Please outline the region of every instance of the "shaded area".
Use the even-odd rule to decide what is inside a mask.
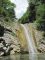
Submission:
[[[4,35],[4,26],[1,26],[0,24],[0,37]]]

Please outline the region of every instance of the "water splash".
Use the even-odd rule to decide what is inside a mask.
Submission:
[[[37,60],[37,56],[36,52],[37,52],[34,42],[31,36],[31,34],[29,34],[29,30],[28,27],[23,24],[20,25],[23,27],[26,38],[28,43],[29,55],[29,59],[33,60]],[[31,55],[31,59],[30,57]],[[35,54],[35,55],[34,56],[34,54]]]
[[[34,53],[37,51],[35,50],[33,41],[31,37],[31,34],[30,36],[28,30],[27,26],[26,26],[22,24],[20,25],[23,27],[25,34],[28,44],[29,52]]]

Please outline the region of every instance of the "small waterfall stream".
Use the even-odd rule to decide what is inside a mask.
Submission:
[[[28,30],[27,26],[26,26],[22,24],[20,25],[23,27],[25,34],[28,44],[29,52],[34,54],[36,51],[34,47],[34,45],[32,40],[31,35],[30,36]]]
[[[32,60],[37,60],[37,54],[36,53],[37,51],[34,44],[30,34],[29,33],[27,26],[26,26],[23,24],[20,25],[23,27],[25,35],[27,40],[29,52],[29,58]],[[31,55],[31,59],[30,57]]]

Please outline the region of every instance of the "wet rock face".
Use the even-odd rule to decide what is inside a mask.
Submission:
[[[0,25],[0,56],[4,56],[12,54],[15,54],[16,52],[20,52],[20,43],[19,43],[17,38],[16,37],[12,35],[12,30],[5,28],[4,27]]]
[[[11,50],[14,49],[10,47],[9,44],[6,43],[5,40],[4,41],[1,37],[0,42],[0,56],[5,55],[9,55]]]
[[[37,47],[38,52],[41,53],[45,53],[45,37],[43,35],[43,31],[33,30],[35,31],[35,35]]]

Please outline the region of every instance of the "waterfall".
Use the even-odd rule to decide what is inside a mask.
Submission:
[[[30,53],[35,53],[36,51],[33,40],[32,41],[31,35],[30,35],[28,30],[30,29],[26,28],[28,27],[22,24],[20,25],[23,27],[25,34],[28,44],[28,48]]]
[[[27,40],[29,52],[29,58],[32,60],[37,60],[37,54],[35,54],[37,51],[33,40],[30,33],[29,32],[28,26],[26,26],[23,24],[21,24],[21,25],[24,30],[25,35]]]

